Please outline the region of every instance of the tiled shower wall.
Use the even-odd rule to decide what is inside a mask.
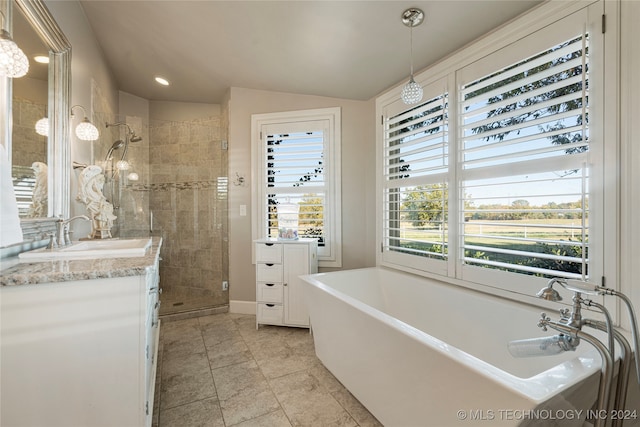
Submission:
[[[163,237],[162,259],[160,273],[163,291],[161,313],[166,314],[228,305],[228,291],[222,290],[222,282],[228,280],[227,161],[227,149],[223,149],[221,119],[220,115],[189,121],[169,121],[151,120],[149,128],[150,142],[149,160],[150,164],[149,206],[153,216],[153,234],[160,232]]]
[[[18,99],[14,97],[12,109],[13,115],[13,133],[12,164],[22,166],[31,167],[32,163],[36,161],[47,163],[47,141],[46,137],[40,135],[35,132],[35,123],[40,119],[46,116],[47,106],[39,104],[29,100],[22,99]]]

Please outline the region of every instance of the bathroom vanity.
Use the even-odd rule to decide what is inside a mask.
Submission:
[[[163,240],[154,236],[151,246],[143,256],[123,258],[67,260],[19,263],[3,270],[0,279],[0,376],[2,395],[0,413],[0,425],[43,426],[150,426],[152,417],[159,331],[159,251]]]
[[[308,274],[317,273],[318,264],[317,259],[317,241],[313,239],[281,240],[272,239],[261,239],[255,241],[256,267],[256,299],[257,303],[256,328],[261,324],[301,327],[309,327],[309,314],[303,295],[303,284],[299,276]]]

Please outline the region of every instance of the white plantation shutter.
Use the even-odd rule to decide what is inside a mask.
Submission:
[[[540,52],[516,63],[495,71],[484,77],[461,83],[460,110],[462,125],[461,149],[462,191],[464,195],[463,262],[467,264],[521,273],[576,278],[588,278],[588,187],[589,172],[587,168],[589,145],[588,110],[588,34],[582,33],[552,45]]]
[[[267,153],[266,178],[266,188],[268,209],[266,213],[268,237],[278,237],[278,230],[277,207],[286,204],[298,205],[299,209],[298,219],[299,229],[299,237],[314,237],[319,239],[319,246],[324,246],[325,179],[324,166],[324,137],[325,133],[322,122],[308,122],[303,125],[307,130],[294,132],[281,133],[273,132],[280,126],[269,126],[263,129]]]
[[[388,261],[420,265],[424,263],[431,264],[432,269],[446,269],[446,261],[448,254],[448,194],[447,187],[449,166],[448,127],[448,95],[444,80],[425,88],[425,101],[412,109],[398,113],[390,112],[383,116],[384,134],[383,160],[384,164],[383,250],[383,258]]]
[[[253,227],[253,238],[278,237],[280,228],[289,229],[287,220],[298,221],[298,237],[318,239],[318,260],[322,267],[341,267],[340,174],[340,108],[323,109],[252,115],[253,146],[252,150],[253,164],[256,175],[252,183],[254,196]],[[281,214],[286,210],[287,214],[278,218],[278,208]]]
[[[460,55],[449,66],[433,66],[434,74],[424,73],[418,81],[440,78],[428,84],[422,83],[425,94],[423,103],[413,108],[400,102],[400,89],[379,98],[377,108],[382,117],[379,133],[379,172],[380,264],[431,276],[441,276],[469,286],[484,285],[530,295],[551,277],[593,279],[602,277],[605,243],[605,154],[603,93],[604,73],[604,38],[600,25],[604,3],[593,3],[528,32],[522,31],[495,50],[487,46],[470,61]]]
[[[36,180],[33,169],[27,166],[12,166],[12,178],[14,191],[20,216],[27,216],[31,207],[33,200],[33,193],[35,188]]]

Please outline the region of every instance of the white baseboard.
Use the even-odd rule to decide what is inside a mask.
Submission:
[[[250,301],[230,300],[229,305],[229,312],[239,314],[247,314],[256,315],[256,301]]]

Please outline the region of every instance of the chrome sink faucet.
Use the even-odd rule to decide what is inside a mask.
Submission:
[[[69,223],[77,219],[81,219],[90,220],[90,218],[85,215],[80,215],[64,220],[63,218],[59,217],[56,223],[57,227],[57,234],[56,238],[58,247],[68,246],[71,242],[69,235]]]

